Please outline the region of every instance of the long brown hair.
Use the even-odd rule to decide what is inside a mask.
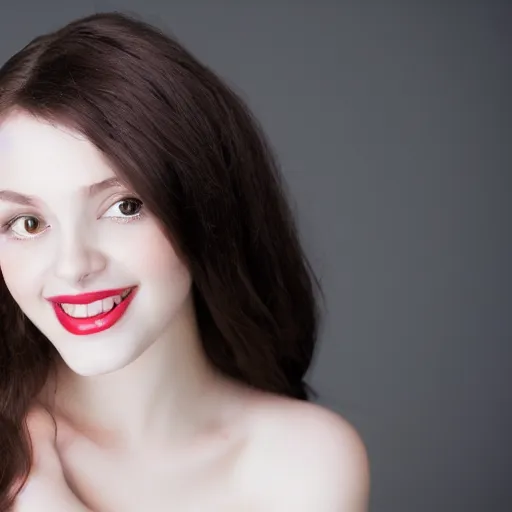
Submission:
[[[318,334],[320,286],[300,244],[298,232],[274,154],[259,125],[241,98],[171,36],[133,16],[115,12],[95,14],[72,22],[57,31],[37,37],[7,61],[0,70],[0,116],[5,117],[16,108],[47,121],[63,124],[84,134],[114,165],[120,178],[134,189],[147,207],[162,223],[169,239],[186,260],[193,278],[193,296],[204,350],[213,364],[224,374],[259,389],[308,401],[312,391],[303,379],[311,363]],[[51,343],[26,317],[11,296],[2,277],[0,291],[0,510],[8,510],[14,501],[13,484],[28,477],[31,464],[31,445],[23,422],[31,402],[44,385],[57,353]]]

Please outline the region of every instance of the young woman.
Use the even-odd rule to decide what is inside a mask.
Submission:
[[[249,511],[360,512],[367,509],[369,481],[366,449],[354,428],[340,416],[310,402],[304,377],[312,359],[319,321],[316,291],[321,291],[301,247],[275,159],[257,123],[244,104],[221,80],[173,39],[143,21],[118,13],[103,13],[77,20],[55,32],[38,37],[16,54],[0,70],[0,459],[0,510],[128,512],[153,511]]]

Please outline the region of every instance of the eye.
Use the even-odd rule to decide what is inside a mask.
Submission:
[[[36,216],[22,215],[7,222],[1,229],[2,233],[9,232],[9,236],[18,240],[27,240],[35,238],[41,234],[36,232],[42,225],[41,221]],[[133,197],[125,197],[113,204],[106,213],[118,205],[120,205],[121,216],[105,216],[119,223],[125,223],[134,221],[143,218],[144,212],[139,211],[142,209],[143,203],[140,199]],[[14,228],[19,222],[28,235],[18,232]]]
[[[136,219],[142,217],[142,213],[140,211],[143,205],[142,201],[137,198],[133,197],[125,197],[115,203],[108,211],[109,211],[117,205],[121,205],[120,210],[123,216],[123,217],[118,218],[117,222],[129,222]]]
[[[31,216],[20,216],[13,219],[6,223],[4,227],[2,228],[2,232],[8,231],[12,232],[12,237],[18,239],[32,238],[35,236],[25,237],[19,235],[14,228],[21,221],[23,221],[22,225],[26,232],[32,235],[38,236],[36,232],[38,227],[40,227],[41,224],[37,217]]]

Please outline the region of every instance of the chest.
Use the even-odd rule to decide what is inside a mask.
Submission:
[[[256,512],[260,509],[239,484],[243,465],[243,451],[239,445],[223,446],[207,445],[179,453],[147,450],[139,453],[121,454],[102,449],[90,442],[78,439],[69,444],[60,455],[66,478],[71,489],[86,505],[96,512],[138,512],[145,510],[156,512],[173,510],[177,512]]]

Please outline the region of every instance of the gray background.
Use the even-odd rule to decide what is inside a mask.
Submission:
[[[512,358],[511,235],[508,224],[511,214],[511,89],[512,11],[510,2],[452,2],[218,1],[21,1],[0,7],[0,58],[2,62],[34,36],[97,10],[130,10],[169,31],[241,93],[261,120],[278,153],[293,198],[306,248],[323,282],[328,304],[317,358],[310,379],[320,394],[320,402],[345,416],[361,433],[369,452],[372,474],[371,511],[387,512],[512,511],[510,436],[512,432],[509,392]]]

